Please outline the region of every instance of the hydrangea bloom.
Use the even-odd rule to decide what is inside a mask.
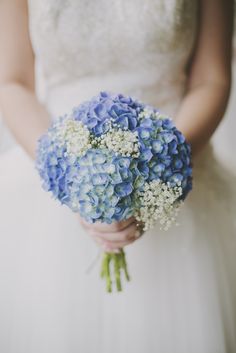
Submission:
[[[127,97],[121,94],[110,94],[106,92],[101,92],[98,96],[94,97],[89,101],[82,104],[78,107],[73,109],[72,115],[76,121],[77,120],[82,121],[95,136],[100,136],[105,133],[109,130],[111,120],[118,125],[123,129],[127,129],[132,131],[136,128],[138,119],[138,115],[144,107],[144,105],[136,100],[134,100],[130,97]]]
[[[182,133],[177,130],[172,121],[172,120],[164,116],[154,109],[150,110],[145,109],[141,114],[141,119],[136,129],[139,135],[140,149],[140,158],[139,168],[146,181],[159,180],[170,185],[172,187],[181,186],[182,190],[182,198],[184,199],[192,187],[192,170],[190,156],[190,146],[186,142]]]
[[[71,194],[73,202],[72,207],[75,211],[79,211],[81,215],[89,222],[93,222],[99,219],[102,222],[110,223],[113,221],[119,221],[130,217],[133,213],[133,206],[131,196],[133,189],[133,185],[135,177],[135,162],[128,157],[116,156],[113,152],[106,149],[90,149],[84,156],[79,159],[77,166],[77,172],[71,179]]]
[[[73,109],[71,113],[55,121],[44,136],[40,139],[37,152],[37,168],[43,181],[43,187],[75,212],[79,212],[88,222],[94,222],[98,220],[108,223],[125,219],[133,215],[141,224],[145,231],[152,228],[158,220],[162,228],[167,229],[175,220],[179,207],[192,187],[191,151],[183,135],[177,129],[170,118],[162,114],[158,110],[129,97],[119,94],[110,94],[102,91],[99,95]],[[111,291],[111,283],[110,262],[114,262],[117,289],[121,290],[120,273],[122,269],[128,279],[125,257],[123,249],[120,254],[105,254],[102,269],[102,276],[106,278],[108,291]]]

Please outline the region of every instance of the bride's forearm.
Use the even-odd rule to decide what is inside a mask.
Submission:
[[[6,123],[9,127],[16,139],[28,153],[31,157],[35,158],[35,151],[37,139],[45,130],[49,123],[49,117],[47,112],[37,99],[34,90],[34,85],[35,81],[34,72],[35,67],[34,54],[30,39],[27,1],[13,1],[5,0],[0,2],[0,96],[0,110]]]
[[[230,92],[230,82],[223,83],[209,82],[198,86],[190,90],[187,93],[179,109],[176,119],[176,124],[178,129],[183,132],[187,140],[192,146],[193,154],[196,154],[206,143],[210,138],[217,127],[223,116],[226,108]]]
[[[18,143],[22,145],[22,146],[31,157],[34,158],[37,141],[41,134],[47,129],[50,120],[49,115],[45,108],[43,106],[37,99],[33,91],[21,84],[13,82],[3,84],[0,88],[0,109],[3,115],[5,121]]]
[[[198,152],[210,138],[224,115],[230,93],[231,77],[232,46],[233,28],[233,0],[228,1],[220,0],[201,0],[199,3],[199,22],[195,44],[192,54],[187,67],[188,81],[188,90],[176,118],[178,128],[183,131],[187,139],[192,145],[194,155]]]

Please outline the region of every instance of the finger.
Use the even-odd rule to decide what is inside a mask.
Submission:
[[[136,238],[132,238],[134,239],[130,239],[130,240],[113,243],[114,242],[103,242],[105,243],[101,245],[103,250],[107,252],[113,252],[111,251],[117,250],[115,251],[123,249],[124,247],[130,245],[135,242]]]
[[[121,249],[126,246],[132,244],[134,241],[135,243],[136,238],[134,237],[130,239],[125,241],[113,242],[105,241],[102,243],[101,244],[102,248],[106,250],[105,251],[113,250],[117,249]]]
[[[140,231],[141,230],[136,230],[134,234],[133,235],[128,237],[127,239],[123,240],[115,241],[111,241],[102,239],[107,246],[112,248],[121,248],[132,243],[140,238],[142,234]]]
[[[100,238],[106,241],[115,242],[125,241],[130,239],[134,237],[137,238],[140,234],[140,233],[136,226],[136,223],[133,223],[123,230],[119,232],[109,232],[111,233],[96,232],[92,231],[91,234],[92,236]]]
[[[132,244],[136,239],[137,238],[133,238],[127,241],[121,242],[111,242],[105,241],[98,239],[94,239],[94,240],[97,244],[103,250],[107,252],[111,251],[111,252],[115,250],[119,250],[128,245]]]
[[[99,232],[103,232],[107,233],[121,231],[126,228],[131,224],[135,222],[135,220],[133,217],[129,218],[129,219],[117,222],[114,222],[110,224],[103,223],[99,221],[96,222],[92,225],[93,229]]]
[[[93,223],[89,223],[83,219],[84,218],[79,217],[79,220],[84,229],[94,234],[94,235],[97,234],[101,236],[106,236],[106,234],[107,234],[118,232],[114,230],[117,228],[121,228],[122,230],[124,225],[125,227],[126,223],[128,226],[125,228],[123,229],[126,229],[130,226],[129,225],[134,225],[136,224],[135,220],[131,219],[130,217],[130,219],[126,221],[118,222],[116,223],[122,223],[118,225],[119,224],[114,225],[114,224],[104,224],[100,222],[100,224],[98,227],[97,224],[99,222]],[[104,227],[106,227],[106,231],[103,231]],[[101,227],[99,226],[102,225]],[[108,231],[109,228],[109,233]]]
[[[121,243],[115,246],[110,245],[110,244],[102,239],[98,238],[96,238],[92,237],[92,238],[99,247],[105,252],[110,252],[119,253],[121,249],[121,247],[126,245],[128,244]]]

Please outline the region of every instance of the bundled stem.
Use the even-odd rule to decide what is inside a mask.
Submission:
[[[121,273],[123,270],[125,277],[128,282],[130,279],[128,272],[125,253],[123,249],[122,250],[121,248],[120,253],[104,253],[102,262],[101,271],[101,277],[105,279],[106,283],[106,288],[107,292],[112,292],[112,285],[115,280],[117,292],[118,291],[122,291],[121,277]]]

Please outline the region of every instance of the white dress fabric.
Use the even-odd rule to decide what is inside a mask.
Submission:
[[[33,163],[18,146],[0,155],[0,351],[4,353],[176,353],[234,353],[236,349],[236,275],[235,179],[215,160],[211,147],[207,146],[194,162],[194,188],[182,209],[179,219],[180,226],[163,233],[157,227],[126,248],[127,259],[132,280],[124,285],[124,291],[120,293],[106,294],[103,281],[99,278],[100,260],[88,271],[89,266],[98,253],[98,248],[80,226],[76,215],[64,206],[60,206],[50,195],[42,190],[40,181]],[[29,24],[32,43],[36,56],[39,87],[39,96],[53,116],[64,114],[74,106],[103,90],[129,94],[155,106],[174,117],[185,91],[186,74],[185,69],[196,37],[198,1],[180,0],[115,0],[29,0]]]

